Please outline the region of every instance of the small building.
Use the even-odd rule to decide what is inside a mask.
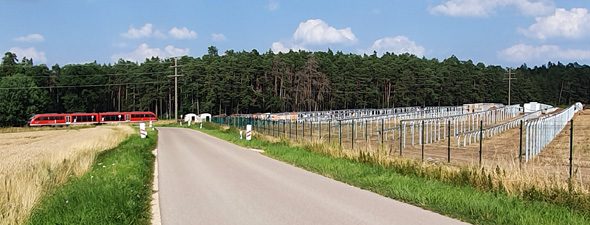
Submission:
[[[211,117],[212,115],[208,113],[203,113],[199,115],[199,116],[200,121],[198,122],[211,122]]]
[[[194,123],[205,122],[210,122],[211,120],[211,114],[207,113],[203,113],[199,115],[193,113],[189,113],[184,116],[184,121],[186,122],[190,121]]]
[[[184,121],[187,122],[198,122],[199,118],[196,114],[192,113],[191,113],[184,115]]]
[[[464,113],[471,113],[484,111],[492,109],[499,108],[503,107],[505,105],[498,103],[474,103],[470,104],[465,104],[463,105],[463,109]]]
[[[556,107],[555,110],[551,109],[554,108],[553,106],[536,102],[532,102],[528,103],[525,103],[524,106],[524,112],[526,113],[530,113],[535,112],[540,110],[544,110],[551,111],[551,112],[556,110]]]

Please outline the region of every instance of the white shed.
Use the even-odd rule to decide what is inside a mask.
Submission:
[[[189,121],[194,122],[200,122],[198,121],[199,117],[195,114],[193,113],[189,113],[184,116],[184,121],[187,122]]]
[[[203,113],[199,115],[200,118],[200,122],[211,122],[211,114],[207,113]]]

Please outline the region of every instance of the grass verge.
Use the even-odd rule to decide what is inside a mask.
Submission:
[[[72,177],[80,177],[91,167],[98,153],[115,147],[130,136],[134,132],[133,128],[126,126],[103,126],[88,129],[70,130],[56,130],[9,133],[0,133],[0,225],[7,224],[23,224],[30,215],[31,211],[35,204],[43,194],[50,192],[67,182]]]
[[[313,145],[293,146],[287,139],[279,139],[275,141],[268,141],[255,138],[251,141],[247,141],[239,139],[236,128],[224,129],[212,124],[206,124],[200,131],[237,144],[251,148],[263,149],[266,155],[316,173],[395,199],[471,223],[478,224],[590,224],[590,219],[585,213],[574,211],[568,207],[557,204],[551,204],[541,200],[535,200],[507,194],[501,191],[489,191],[479,190],[464,184],[450,184],[433,179],[422,177],[409,171],[399,172],[400,168],[417,168],[415,164],[422,164],[407,159],[406,166],[383,165],[366,159],[371,157],[363,156],[354,159],[348,158],[336,158],[313,152]],[[428,169],[428,167],[418,167]]]
[[[115,148],[106,151],[99,154],[90,170],[80,178],[74,178],[58,189],[42,198],[29,219],[28,224],[149,224],[151,216],[150,209],[154,163],[155,156],[150,152],[156,147],[157,139],[157,132],[149,130],[147,139],[141,139],[139,135],[135,134]]]

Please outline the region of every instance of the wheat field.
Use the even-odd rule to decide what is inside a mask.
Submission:
[[[22,131],[7,133],[0,133],[0,224],[20,224],[26,221],[34,205],[43,194],[66,182],[71,176],[80,176],[85,173],[92,164],[98,152],[112,148],[116,146],[134,132],[132,127],[125,125],[117,126],[102,126],[93,128],[79,129]]]

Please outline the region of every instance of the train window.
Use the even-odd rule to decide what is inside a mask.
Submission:
[[[102,117],[103,121],[120,121],[124,120],[124,118],[121,114],[120,118],[119,115],[103,115]]]
[[[94,120],[93,116],[74,116],[74,121],[79,122],[94,122]]]

